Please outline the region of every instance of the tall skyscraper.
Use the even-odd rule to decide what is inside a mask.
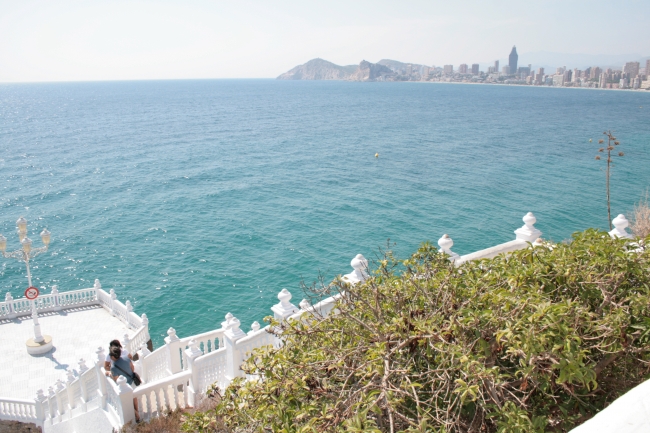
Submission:
[[[462,74],[467,74],[468,69],[468,65],[466,64],[461,64],[459,67],[458,72]]]
[[[511,74],[516,72],[517,70],[518,55],[516,51],[516,46],[513,46],[512,50],[509,56],[509,69]]]
[[[479,73],[479,64],[472,64],[471,71],[472,74],[474,75],[478,75]]]
[[[633,79],[639,74],[639,70],[640,66],[639,62],[628,62],[624,65],[623,70],[623,72],[627,74],[629,79]]]
[[[646,71],[645,69],[646,80],[650,80],[650,60],[649,58],[646,62]]]
[[[499,69],[499,60],[496,60],[494,63],[494,71],[498,73]]]
[[[444,65],[443,70],[445,74],[451,75],[453,72],[453,65]]]

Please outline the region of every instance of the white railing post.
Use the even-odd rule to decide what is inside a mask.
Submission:
[[[59,378],[56,383],[56,388],[55,392],[56,404],[58,409],[57,416],[57,422],[61,422],[62,418],[62,414],[65,412],[65,408],[62,403],[61,398],[61,394],[64,388],[63,381]]]
[[[140,349],[137,353],[138,353],[138,360],[135,364],[136,368],[139,367],[139,374],[141,375],[141,379],[146,383],[148,380],[148,374],[146,364],[144,360],[151,352],[148,350],[147,343],[143,342]]]
[[[229,329],[230,323],[230,321],[235,317],[229,312],[225,315],[225,319],[221,324],[222,329],[224,329],[224,332]],[[219,343],[219,348],[225,347],[225,342],[223,336],[219,336],[221,337],[218,337]]]
[[[99,299],[99,290],[101,290],[101,284],[99,280],[100,279],[95,279],[94,283],[93,288],[95,292],[95,297],[98,301]]]
[[[119,392],[119,396],[121,408],[121,413],[122,417],[121,421],[122,425],[126,424],[130,422],[135,422],[134,396],[132,387],[127,383],[125,376],[120,375],[116,382],[118,386]]]
[[[290,302],[292,296],[290,292],[285,288],[278,293],[277,298],[281,301],[277,304],[271,307],[271,309],[274,314],[275,319],[280,321],[284,320],[290,316],[294,313],[298,311],[298,308]]]
[[[106,374],[106,370],[104,369],[104,365],[106,360],[105,355],[106,357],[103,347],[99,347],[96,351],[95,369],[97,376],[98,390],[101,396],[101,406],[104,410],[106,408],[107,398],[106,382],[105,378]]]
[[[83,412],[87,412],[88,390],[85,382],[83,379],[83,375],[88,369],[83,358],[78,361],[79,371],[79,377],[81,393],[82,405]]]
[[[240,369],[241,359],[241,354],[236,347],[236,341],[246,336],[246,334],[240,328],[240,321],[235,317],[229,320],[228,328],[224,333],[224,339],[226,350],[226,362],[225,381],[227,386],[234,378],[244,375]]]
[[[9,313],[8,318],[15,318],[16,316],[14,301],[12,296],[10,292],[7,292],[5,296],[5,301],[7,304],[9,308]]]
[[[358,254],[351,260],[350,264],[354,270],[350,273],[343,276],[342,279],[350,284],[354,285],[360,282],[364,282],[368,277],[367,269],[368,267],[368,261],[362,254]]]
[[[451,251],[451,247],[454,245],[453,241],[448,234],[444,234],[438,241],[438,244],[440,248],[439,251],[440,253],[444,253],[451,257],[448,259],[452,262],[455,262],[460,257],[456,252]]]
[[[169,353],[170,365],[168,366],[171,374],[176,374],[182,370],[180,354],[180,348],[181,344],[179,339],[174,328],[170,327],[167,332],[168,336],[164,340],[168,349]]]
[[[48,389],[48,399],[49,419],[50,417],[52,423],[54,423],[54,419],[58,414],[58,408],[56,400],[56,395],[54,390],[52,386],[51,385]]]
[[[72,383],[75,379],[73,371],[70,368],[66,373],[67,375],[66,388],[68,399],[68,406],[67,410],[71,412],[74,407],[75,407],[74,394],[72,387]]]
[[[45,415],[44,404],[47,400],[47,398],[44,394],[43,390],[39,389],[36,396],[35,401],[35,415],[38,421],[37,424],[43,429],[43,423],[45,419]]]
[[[114,317],[115,315],[115,306],[114,306],[116,299],[116,294],[114,289],[110,289],[110,293],[109,291],[110,297],[110,303],[111,313]]]
[[[634,238],[631,234],[627,232],[626,228],[629,226],[629,222],[623,214],[619,214],[617,217],[612,220],[612,225],[613,223],[614,229],[609,231],[609,235],[614,239],[620,238],[625,239],[632,239]]]
[[[199,402],[198,396],[200,393],[198,372],[195,363],[196,358],[202,355],[201,351],[198,347],[196,342],[193,338],[188,344],[189,348],[184,351],[187,364],[187,368],[191,374],[189,383],[187,399],[189,406],[195,407]]]
[[[514,231],[517,240],[521,240],[532,243],[538,238],[541,237],[542,233],[541,231],[534,227],[534,225],[536,222],[536,218],[532,212],[528,212],[522,219],[525,225]]]
[[[54,302],[54,309],[57,311],[61,310],[62,308],[59,296],[58,285],[53,285],[52,288],[51,294]]]

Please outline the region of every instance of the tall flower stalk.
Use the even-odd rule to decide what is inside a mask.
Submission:
[[[607,150],[607,154],[606,179],[606,194],[607,200],[608,222],[611,231],[613,229],[612,224],[611,212],[610,197],[610,180],[612,161],[612,151],[615,151],[615,146],[619,146],[620,142],[613,135],[611,131],[606,131],[602,133],[607,137],[608,143],[606,148],[599,148],[598,152],[603,153]],[[601,156],[599,154],[594,158],[597,160],[601,160]],[[619,151],[618,154],[619,157],[623,157],[624,153]],[[603,144],[605,139],[600,139],[598,144]]]

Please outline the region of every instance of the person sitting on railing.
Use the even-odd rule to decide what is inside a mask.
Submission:
[[[133,386],[135,371],[133,363],[127,358],[122,357],[122,349],[118,346],[112,346],[109,354],[112,362],[110,373],[106,373],[111,375],[116,382],[119,376],[124,376],[128,384]],[[136,422],[140,422],[138,403],[137,397],[133,399],[134,405]]]
[[[129,362],[133,359],[131,354],[127,350],[123,348],[119,340],[115,339],[109,343],[109,350],[106,356],[104,367],[107,372],[111,371],[113,365],[113,361],[111,359],[111,352],[114,347],[119,347],[121,350],[121,357]]]

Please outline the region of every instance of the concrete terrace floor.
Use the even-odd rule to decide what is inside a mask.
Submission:
[[[0,322],[0,346],[3,352],[0,363],[0,397],[31,399],[35,398],[38,389],[42,389],[47,396],[49,386],[54,386],[58,379],[67,380],[66,370],[72,369],[76,378],[79,370],[78,362],[82,357],[86,362],[86,366],[91,368],[96,358],[96,349],[101,346],[108,351],[108,343],[114,339],[122,340],[125,333],[132,337],[135,332],[100,306],[96,305],[72,309],[67,309],[57,312],[38,314],[42,334],[52,336],[54,348],[47,354],[35,356],[29,355],[26,350],[25,343],[28,339],[33,337],[33,322],[30,315]]]

